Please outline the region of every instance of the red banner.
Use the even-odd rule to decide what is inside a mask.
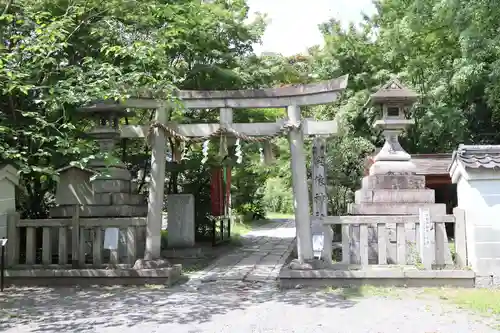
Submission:
[[[225,191],[225,201],[226,215],[229,215],[229,211],[228,210],[230,206],[231,200],[231,166],[226,166],[226,172]]]
[[[229,166],[225,168],[225,176],[224,173],[224,168],[220,167],[212,168],[211,173],[211,210],[213,216],[223,216],[227,215],[226,207],[229,207],[230,200],[231,178],[231,169]]]
[[[211,171],[211,208],[213,216],[220,216],[224,214],[224,202],[223,204],[224,199],[222,181],[222,168],[213,168]]]

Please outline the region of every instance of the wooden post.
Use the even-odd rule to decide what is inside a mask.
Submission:
[[[292,128],[289,132],[289,140],[291,156],[291,162],[292,178],[295,206],[295,217],[298,259],[302,263],[306,260],[313,259],[312,235],[311,228],[311,220],[309,212],[309,192],[307,182],[306,163],[305,159],[303,135],[302,128]],[[301,121],[300,107],[296,105],[290,105],[287,110],[289,120],[293,123],[297,123]]]
[[[10,267],[19,264],[19,243],[20,241],[18,224],[20,216],[17,212],[7,214],[7,235],[8,240],[7,245],[7,266]]]
[[[378,242],[377,240],[378,252],[378,264],[381,265],[387,265],[387,233],[386,224],[384,223],[378,223],[377,226],[377,234]]]
[[[341,236],[342,244],[342,263],[345,264],[350,264],[351,262],[350,240],[350,225],[348,224],[342,224],[341,227],[342,238]]]
[[[93,243],[92,247],[93,251],[93,265],[97,267],[101,266],[103,262],[103,229],[100,227],[94,227],[93,230]]]
[[[80,231],[79,218],[79,206],[75,204],[75,210],[72,219],[72,245],[71,243],[72,251],[72,267],[75,268],[75,269],[79,267],[79,254],[80,244],[79,246],[80,238],[80,234],[79,236]]]
[[[333,234],[332,225],[328,224],[324,224],[323,227],[324,241],[324,245],[322,253],[322,257],[324,261],[328,264],[333,264]]]
[[[396,257],[397,264],[402,265],[406,265],[407,263],[406,248],[406,235],[405,224],[403,223],[396,223],[396,227],[397,247],[397,259]]]
[[[53,228],[47,227],[43,227],[42,230],[42,261],[43,265],[48,265],[52,264],[52,254],[51,229]]]
[[[136,260],[137,253],[136,248],[136,228],[135,226],[131,226],[127,228],[127,238],[126,242],[127,248],[127,259],[129,264],[133,266]]]
[[[58,232],[59,232],[58,241],[58,264],[61,265],[66,265],[68,260],[68,251],[67,236],[68,228],[64,226],[60,226]]]
[[[368,266],[369,262],[369,252],[368,231],[368,225],[366,224],[361,224],[359,227],[359,231],[360,235],[359,239],[360,255],[360,264],[363,266]]]
[[[151,168],[151,176],[149,193],[148,208],[146,235],[146,242],[145,259],[150,260],[160,258],[161,244],[161,235],[162,217],[164,198],[165,170],[166,164],[166,148],[167,140],[165,134],[162,130],[156,128],[153,130],[152,141]],[[163,124],[167,123],[168,115],[165,106],[162,106],[156,110],[155,120]]]
[[[79,267],[83,267],[86,263],[86,235],[90,229],[80,228],[79,233],[79,244],[78,252],[79,250],[78,257],[78,263]]]
[[[447,239],[446,231],[444,222],[434,222],[435,230],[435,264],[440,268],[444,268],[446,264],[446,255],[449,250]]]
[[[26,264],[29,265],[33,265],[35,264],[36,256],[36,228],[34,227],[27,227],[26,230]]]

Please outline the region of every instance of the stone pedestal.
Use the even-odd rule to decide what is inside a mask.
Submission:
[[[100,177],[95,177],[96,171],[92,169],[81,169],[77,167],[70,166],[59,170],[60,178],[56,192],[56,200],[57,206],[52,208],[50,212],[51,217],[71,217],[74,213],[74,206],[78,204],[80,211],[80,217],[133,217],[146,216],[147,212],[147,208],[145,196],[133,192],[129,172],[128,177],[124,177],[126,169],[119,169],[118,174],[115,174],[112,168]]]
[[[434,190],[424,188],[425,180],[425,176],[409,175],[370,175],[363,178],[363,187],[355,193],[355,203],[350,205],[348,213],[352,215],[380,215],[380,222],[384,222],[384,216],[391,215],[419,215],[419,209],[429,209],[432,215],[446,215],[446,204],[434,204]],[[388,231],[387,238],[387,259],[389,264],[395,264],[397,261],[397,242],[396,225],[388,223],[387,226]],[[417,243],[415,225],[406,225],[405,228],[407,244],[407,259],[409,263],[414,262],[416,254]],[[378,257],[377,238],[378,240],[377,229],[372,226],[368,228],[369,246],[369,264],[377,264]],[[350,231],[353,242],[359,241],[359,227],[352,227]],[[354,262],[358,262],[360,260],[354,257],[350,259]]]
[[[172,195],[168,195],[167,201],[168,223],[168,247],[191,247],[195,245],[195,202],[193,194],[174,194]]]

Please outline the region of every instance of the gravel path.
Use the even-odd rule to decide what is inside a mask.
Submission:
[[[303,289],[280,291],[268,283],[226,282],[205,283],[197,287],[180,286],[170,289],[138,288],[62,289],[58,290],[42,289],[25,289],[11,290],[1,300],[0,332],[95,332],[130,333],[143,332],[207,333],[294,332],[391,333],[395,332],[414,333],[462,333],[478,332],[483,333],[500,332],[489,327],[478,317],[434,300],[396,299],[376,297],[349,299],[326,291]]]
[[[483,333],[500,332],[487,326],[493,322],[457,309],[436,299],[416,299],[416,293],[406,293],[403,299],[372,297],[350,299],[341,294],[311,289],[277,290],[273,272],[283,264],[283,255],[287,253],[294,234],[289,222],[283,221],[274,228],[264,227],[250,234],[245,246],[249,253],[241,250],[235,254],[229,254],[230,260],[222,258],[188,282],[170,289],[154,287],[70,288],[63,289],[29,288],[9,289],[4,295],[0,294],[0,332],[69,332],[148,333],[152,332],[197,333],[225,333],[278,332],[377,333],[465,333],[476,332]],[[252,252],[252,247],[257,244],[257,248]]]

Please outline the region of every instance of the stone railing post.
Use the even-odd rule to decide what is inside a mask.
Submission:
[[[456,264],[459,268],[463,268],[468,265],[467,256],[466,231],[465,211],[457,207],[453,208],[453,214],[455,218],[455,234],[454,232],[455,240],[455,248],[456,256],[455,260]]]
[[[421,262],[424,268],[430,270],[432,269],[432,266],[435,261],[435,250],[436,252],[435,239],[434,224],[431,218],[430,211],[429,209],[421,208],[419,211],[419,226],[420,242],[419,246],[420,250],[420,256]]]

